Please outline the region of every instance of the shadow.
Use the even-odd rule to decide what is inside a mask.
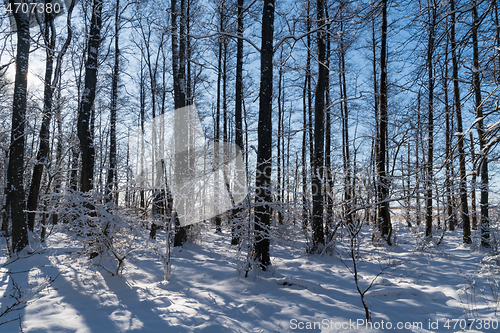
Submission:
[[[120,331],[160,332],[177,332],[181,333],[189,331],[181,326],[170,327],[169,322],[161,318],[157,308],[165,309],[171,306],[172,302],[164,295],[153,295],[136,286],[130,286],[125,278],[117,276],[112,276],[108,274],[103,274],[103,277],[110,291],[118,296],[119,305],[115,309],[110,315],[114,320]]]

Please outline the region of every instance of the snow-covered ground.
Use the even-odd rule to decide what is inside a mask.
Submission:
[[[164,234],[160,232],[156,241],[149,241],[145,230],[143,239],[137,239],[136,249],[126,261],[122,276],[114,276],[84,256],[80,255],[74,241],[57,226],[44,245],[33,254],[20,259],[6,258],[3,239],[0,276],[1,312],[15,302],[15,296],[29,303],[26,307],[0,317],[0,332],[17,332],[20,324],[25,332],[229,332],[387,332],[459,332],[463,329],[473,332],[500,332],[497,314],[500,303],[498,258],[478,251],[476,245],[464,246],[461,241],[461,230],[446,233],[441,245],[423,243],[419,228],[408,229],[401,224],[396,225],[396,245],[373,247],[368,235],[360,244],[358,266],[361,292],[380,274],[365,296],[372,317],[372,324],[366,324],[364,310],[351,271],[352,267],[347,239],[339,239],[332,254],[306,255],[304,241],[272,242],[272,269],[266,272],[253,270],[245,277],[244,264],[246,249],[239,252],[231,246],[229,233],[215,234],[210,224],[205,224],[200,241],[172,250],[173,271],[169,280],[164,282],[164,268],[158,254],[165,250]]]

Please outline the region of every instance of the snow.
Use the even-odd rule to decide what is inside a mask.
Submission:
[[[72,238],[63,229],[63,224],[57,225],[43,246],[19,259],[5,257],[5,242],[2,237],[2,255],[0,263],[0,312],[13,302],[13,279],[22,291],[24,299],[31,301],[26,307],[0,318],[1,327],[2,332],[18,332],[20,315],[24,332],[293,332],[297,331],[320,332],[460,332],[459,320],[475,320],[469,332],[479,332],[477,320],[489,319],[496,323],[499,304],[499,257],[479,251],[477,231],[473,231],[475,244],[463,246],[461,230],[446,233],[440,246],[435,244],[443,230],[435,230],[434,241],[423,241],[423,226],[407,228],[401,223],[395,223],[396,246],[372,246],[368,228],[360,244],[358,263],[360,287],[364,291],[374,279],[374,285],[365,295],[372,318],[372,324],[365,323],[364,310],[352,275],[346,267],[353,268],[347,240],[339,238],[332,253],[321,256],[306,254],[300,237],[292,237],[293,242],[272,240],[272,268],[265,272],[254,270],[245,275],[242,264],[246,254],[230,244],[230,233],[215,234],[212,224],[203,224],[202,239],[173,250],[172,258],[173,272],[169,281],[163,281],[163,265],[157,254],[165,250],[164,235],[161,230],[156,241],[148,240],[146,229],[143,239],[137,239],[137,248],[126,260],[122,276],[114,276],[80,253]],[[407,329],[395,330],[398,322],[407,325]],[[411,327],[412,323],[421,323],[421,327]],[[449,319],[450,329],[444,327]],[[297,226],[296,235],[301,235]]]

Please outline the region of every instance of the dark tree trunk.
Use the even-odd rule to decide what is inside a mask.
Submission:
[[[309,219],[308,203],[307,186],[307,167],[306,169],[307,161],[306,157],[307,153],[307,136],[309,125],[308,126],[307,115],[307,78],[305,79],[303,90],[303,122],[302,145],[301,155],[302,169],[302,207],[303,205],[302,214],[302,228],[305,229],[307,228]]]
[[[333,236],[333,232],[334,228],[333,223],[333,189],[334,185],[331,161],[331,109],[330,86],[329,74],[326,78],[326,88],[325,94],[326,106],[325,143],[325,170],[326,174],[325,187],[326,188],[325,197],[327,207],[326,212],[326,219],[325,228],[326,242],[329,242]],[[326,62],[328,69],[330,65],[331,43],[331,39],[327,38],[326,55]],[[329,21],[328,8],[325,8],[325,14],[327,22]],[[329,22],[326,30],[329,30],[331,25]]]
[[[62,114],[61,95],[62,97],[61,88],[61,84],[60,82],[62,74],[63,73],[59,72],[58,84],[53,87],[57,92],[56,97],[56,101],[54,109],[55,112],[57,131],[56,158],[57,171],[54,177],[54,193],[57,194],[61,192],[62,178],[63,149],[63,123]],[[58,213],[54,212],[52,215],[52,224],[55,225],[58,223]],[[55,202],[58,202],[59,198],[56,198]],[[45,237],[41,237],[43,242]],[[71,28],[68,29],[71,30]]]
[[[449,71],[448,70],[449,63],[448,58],[448,54],[449,38],[447,37],[446,41],[444,67],[443,86],[445,110],[446,144],[445,148],[446,164],[445,174],[446,176],[445,182],[446,200],[446,218],[449,230],[454,231],[456,222],[454,209],[453,192],[453,160],[454,156],[453,152],[452,141],[453,134],[451,126],[453,119],[449,103],[448,80]]]
[[[280,64],[278,78],[278,94],[277,98],[278,114],[277,144],[277,195],[278,219],[278,223],[282,224],[283,220],[282,208],[283,206],[283,198],[281,192],[283,188],[283,182],[284,174],[282,177],[282,169],[285,167],[282,163],[282,156],[283,152],[282,148],[283,136],[283,117],[284,109],[282,106],[283,80],[283,48],[281,48],[280,57]]]
[[[237,44],[236,75],[235,98],[235,143],[239,149],[243,149],[243,138],[242,117],[243,95],[243,40],[238,37]],[[238,28],[237,32],[238,36],[243,37],[244,28],[243,19],[244,0],[238,0],[238,15],[237,20]],[[238,222],[238,226],[233,226],[231,244],[235,245],[240,243],[240,225]]]
[[[174,86],[174,106],[176,110],[186,106],[186,82],[185,78],[186,62],[186,58],[185,54],[186,50],[186,37],[185,33],[186,21],[186,9],[185,0],[180,0],[180,8],[177,10],[177,0],[171,0],[172,36],[172,67]],[[187,227],[183,226],[180,226],[178,218],[175,218],[175,226],[174,247],[181,246],[187,239]],[[183,161],[176,159],[175,164],[175,172],[176,176],[182,177],[183,173]],[[175,140],[177,145],[181,145],[181,141],[185,139],[176,130]],[[177,22],[180,18],[180,23],[179,28]]]
[[[218,42],[218,56],[217,79],[217,88],[216,111],[215,128],[214,141],[219,143],[220,139],[221,103],[221,92],[223,71],[222,67],[223,49],[223,37],[219,35]],[[220,164],[220,145],[217,145],[214,152],[214,164],[217,168]],[[223,8],[221,3],[218,8],[219,14],[219,28],[222,33],[224,31],[223,22]],[[221,226],[222,220],[220,215],[215,216],[216,233],[221,233]],[[215,182],[218,183],[219,181],[218,177],[218,173],[216,173],[215,177]],[[219,195],[216,191],[215,196]]]
[[[458,65],[457,46],[455,34],[455,26],[456,22],[454,0],[450,0],[451,23],[450,34],[450,38],[452,57],[454,93],[454,102],[457,118],[457,119],[458,145],[460,176],[460,183],[459,187],[461,207],[461,216],[463,224],[463,242],[469,244],[472,242],[471,237],[470,222],[468,209],[467,196],[466,171],[466,166],[464,146],[463,142],[464,138],[462,121],[461,104],[458,70]]]
[[[379,146],[378,142],[380,137],[380,126],[379,103],[379,92],[377,76],[377,44],[375,30],[375,18],[372,18],[372,58],[373,84],[374,94],[374,110],[375,132],[375,136],[372,142],[373,151],[372,153],[374,158],[372,160],[373,164],[372,164],[374,179],[373,179],[375,194],[374,192],[375,202],[379,197],[379,193],[380,187],[376,179],[376,174],[378,177],[378,172],[377,165],[378,167],[379,150]],[[378,224],[378,211],[374,214],[375,216],[376,224]]]
[[[427,51],[428,88],[428,136],[427,169],[426,186],[427,190],[426,197],[426,230],[425,234],[427,238],[432,235],[433,214],[433,194],[432,187],[434,186],[433,181],[433,163],[434,135],[434,102],[433,104],[434,96],[434,81],[433,58],[435,36],[434,35],[434,31],[436,23],[436,7],[435,3],[430,4],[432,13],[429,19],[429,31]]]
[[[146,85],[144,71],[143,59],[143,55],[141,53],[140,85],[139,91],[140,111],[140,120],[139,118],[141,130],[142,135],[145,135],[145,118],[146,96],[145,87]],[[140,197],[140,207],[144,210],[146,207],[145,191],[144,188],[141,188],[139,193]],[[144,161],[145,149],[144,142],[145,141],[141,140],[141,158],[140,167],[142,171],[144,168]]]
[[[92,4],[92,14],[85,72],[85,85],[78,113],[78,134],[82,155],[81,184],[81,192],[89,192],[93,187],[95,152],[91,127],[91,115],[96,93],[98,65],[98,55],[101,42],[102,8],[102,0],[94,0]]]
[[[311,208],[309,204],[307,189],[307,170],[306,166],[307,144],[307,138],[309,141],[310,165],[312,165],[313,159],[312,111],[311,73],[311,36],[309,33],[306,38],[307,40],[307,53],[305,75],[303,91],[303,122],[304,128],[302,144],[303,144],[302,151],[302,176],[303,208],[303,218],[302,225],[303,229],[306,229],[309,223],[311,217],[309,213]],[[307,0],[306,9],[306,32],[310,32],[312,27],[310,15],[311,15],[310,0]],[[311,176],[312,174],[312,168],[311,170]]]
[[[473,50],[473,81],[475,98],[476,114],[476,126],[479,140],[480,148],[483,152],[486,147],[487,141],[485,134],[485,130],[483,118],[483,109],[481,93],[480,68],[479,59],[479,49],[477,32],[479,28],[480,22],[478,16],[477,5],[477,1],[473,0],[472,5],[473,23],[472,28]],[[480,190],[480,204],[481,226],[481,245],[486,248],[490,247],[489,197],[488,159],[486,154],[482,159],[480,165],[479,165],[481,177]]]
[[[477,210],[476,201],[477,203],[476,194],[477,176],[476,172],[473,172],[471,178],[471,211],[469,212],[469,216],[471,220],[471,226],[472,230],[477,230]],[[473,162],[476,160],[475,151],[474,140],[472,130],[470,133],[469,131],[470,143],[470,148],[471,158]]]
[[[379,143],[377,167],[379,186],[379,209],[378,220],[381,235],[387,242],[391,246],[392,227],[390,219],[389,204],[389,194],[390,180],[387,174],[387,161],[386,159],[387,149],[386,145],[387,141],[387,128],[388,124],[387,101],[387,14],[387,0],[382,0],[382,26],[380,66],[381,67],[380,84],[380,119],[378,145]]]
[[[420,114],[421,116],[421,93],[419,90],[417,97],[417,122],[415,140],[415,152],[416,150],[415,159],[415,167],[416,171],[415,173],[416,177],[415,181],[417,186],[415,186],[417,195],[416,200],[416,223],[418,227],[421,222],[421,218],[420,187],[421,174],[420,165],[420,161],[419,163],[421,157],[420,152],[420,145],[422,142],[421,119]]]
[[[351,199],[352,195],[351,178],[351,168],[349,134],[349,112],[347,102],[347,87],[345,71],[346,71],[345,64],[345,50],[343,34],[343,23],[341,17],[340,28],[341,33],[339,43],[340,43],[339,66],[339,86],[341,102],[340,102],[342,125],[342,137],[343,141],[342,145],[343,159],[344,183],[344,203],[343,207],[345,220],[348,226],[353,224],[352,215],[350,212]]]
[[[314,152],[312,188],[313,194],[313,208],[312,231],[312,252],[319,251],[324,243],[324,231],[323,222],[324,218],[323,214],[324,206],[322,189],[323,185],[324,145],[324,123],[326,79],[328,72],[326,65],[326,39],[327,37],[325,25],[324,10],[325,6],[323,0],[317,0],[317,24],[319,28],[317,35],[318,55],[318,79],[316,87],[315,104]]]
[[[29,17],[22,13],[14,13],[17,29],[16,69],[13,102],[11,140],[9,152],[9,161],[7,173],[6,199],[7,207],[10,211],[10,216],[12,223],[12,248],[14,252],[18,252],[25,248],[29,244],[28,235],[28,225],[25,214],[26,204],[23,179],[24,173],[24,165],[26,113],[27,99],[27,82],[30,42]],[[10,2],[14,8],[14,0],[10,0]]]
[[[270,263],[269,249],[270,245],[269,233],[271,213],[271,202],[272,200],[270,188],[271,184],[272,152],[272,124],[273,52],[274,14],[275,4],[275,0],[264,0],[262,20],[261,72],[260,87],[259,115],[258,130],[258,142],[256,180],[256,187],[257,191],[255,201],[255,238],[254,251],[255,259],[259,262],[262,269],[265,270]]]
[[[106,193],[108,201],[114,201],[117,205],[118,201],[118,193],[116,192],[117,186],[116,182],[117,180],[117,148],[116,131],[117,111],[118,91],[119,69],[120,52],[119,47],[120,19],[120,0],[117,0],[115,12],[115,44],[114,65],[112,74],[111,93],[110,122],[110,130],[109,165],[107,177]]]

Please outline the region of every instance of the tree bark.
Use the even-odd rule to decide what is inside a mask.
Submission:
[[[454,231],[456,222],[455,219],[453,196],[453,159],[454,157],[452,143],[453,134],[451,126],[453,118],[450,109],[448,87],[448,77],[449,73],[448,68],[449,64],[448,57],[449,38],[447,37],[446,41],[443,80],[443,86],[445,110],[446,144],[445,148],[446,164],[445,174],[446,178],[445,180],[446,202],[446,218],[449,230]]]
[[[238,38],[237,43],[236,75],[235,96],[235,143],[239,149],[243,149],[243,138],[242,117],[243,95],[243,42],[242,38]],[[244,0],[238,0],[237,22],[238,26],[237,31],[238,36],[243,37],[244,28],[243,15]],[[240,224],[233,226],[232,233],[232,239],[231,244],[236,245],[240,243]],[[233,215],[234,216],[238,215],[236,211]]]
[[[387,101],[387,14],[387,0],[382,0],[382,28],[380,65],[381,69],[380,82],[380,114],[378,159],[377,164],[379,187],[379,226],[382,237],[387,241],[388,245],[392,245],[391,239],[392,233],[392,227],[390,219],[389,204],[388,200],[389,196],[390,179],[387,174],[387,161],[386,159],[387,149],[386,145],[387,141],[387,128],[388,124]]]
[[[473,172],[471,178],[471,210],[469,214],[471,220],[471,224],[472,230],[477,230],[477,219],[476,194],[477,176],[476,172]],[[473,162],[476,160],[474,142],[473,134],[471,130],[469,133],[470,141],[470,148],[471,158]]]
[[[177,5],[177,0],[171,0],[172,36],[172,67],[174,83],[174,106],[176,110],[186,106],[186,89],[185,85],[186,57],[186,36],[185,32],[186,22],[186,9],[185,0],[180,0],[180,7],[178,12]],[[175,217],[175,226],[174,247],[181,246],[187,239],[187,227],[180,226],[178,219]],[[181,177],[184,173],[182,169],[184,168],[182,161],[177,158],[174,165],[175,169],[176,177]],[[182,146],[180,142],[185,139],[175,130],[176,135],[175,136],[176,145]],[[177,21],[178,17],[180,20],[180,24],[178,28]]]
[[[85,72],[85,87],[83,92],[78,114],[78,136],[82,153],[81,192],[87,192],[93,189],[94,164],[95,160],[95,151],[91,126],[91,115],[96,93],[98,66],[98,55],[101,42],[102,8],[102,0],[94,0],[92,3],[92,14]]]
[[[341,34],[339,41],[340,52],[339,57],[339,86],[341,103],[340,101],[342,125],[342,137],[343,141],[342,145],[344,180],[344,202],[343,206],[344,216],[347,225],[352,225],[353,220],[350,212],[351,208],[352,189],[351,182],[351,168],[349,130],[349,111],[347,103],[347,91],[345,60],[345,54],[343,22],[343,18],[341,16],[340,29]],[[341,11],[345,9],[342,8]]]
[[[458,65],[457,46],[455,34],[455,26],[456,22],[454,0],[450,0],[451,23],[450,32],[450,38],[452,57],[454,93],[454,103],[457,117],[458,145],[460,176],[460,183],[459,187],[461,207],[461,216],[463,224],[463,242],[469,245],[472,241],[471,239],[470,222],[468,209],[467,196],[466,171],[465,154],[463,142],[464,137],[462,121],[461,104],[458,71]]]
[[[106,195],[108,201],[113,201],[118,205],[118,193],[116,192],[117,186],[117,147],[116,132],[117,110],[118,92],[119,70],[120,51],[119,48],[120,18],[120,0],[116,0],[115,19],[115,45],[114,63],[112,75],[111,94],[110,121],[110,130],[109,165],[107,177]]]
[[[436,5],[433,0],[431,4],[429,0],[430,12],[431,10],[429,21],[429,30],[427,52],[428,87],[428,134],[427,169],[426,186],[427,190],[426,197],[426,233],[425,231],[426,238],[432,236],[433,212],[433,193],[432,189],[433,185],[433,163],[434,135],[434,80],[433,57],[435,37],[436,13]]]
[[[325,94],[326,106],[325,144],[325,170],[326,174],[325,187],[325,199],[327,207],[326,212],[326,221],[325,226],[326,244],[330,241],[333,236],[334,231],[333,220],[333,191],[334,185],[331,161],[331,127],[332,123],[331,118],[331,108],[330,85],[329,75],[327,75],[326,80]],[[331,38],[328,38],[326,48],[326,64],[329,69],[330,67],[331,43]],[[325,8],[325,16],[328,23],[327,30],[329,30],[331,26],[328,12],[328,8]]]
[[[6,201],[12,223],[12,250],[17,253],[29,245],[28,234],[28,225],[25,212],[26,206],[25,194],[23,178],[24,174],[25,133],[26,121],[27,91],[27,80],[30,44],[30,40],[29,19],[27,15],[20,12],[14,12],[14,16],[17,28],[16,68],[11,129],[11,142],[9,152],[9,161],[7,173]],[[10,0],[10,2],[14,8],[14,0]]]
[[[324,143],[324,105],[326,82],[326,78],[328,74],[328,69],[326,66],[326,43],[327,33],[326,35],[324,12],[325,5],[324,0],[317,0],[317,24],[319,28],[317,35],[318,57],[318,79],[316,87],[315,102],[314,152],[312,188],[313,194],[313,208],[312,231],[312,252],[316,252],[321,250],[322,245],[324,245],[324,231],[323,220],[324,200],[322,191],[323,187]]]
[[[214,131],[215,131],[214,138],[214,142],[219,142],[221,137],[220,133],[221,111],[221,97],[223,69],[222,70],[223,48],[223,37],[219,35],[218,40],[218,56],[217,79],[217,90],[215,126]],[[214,164],[216,167],[220,166],[220,145],[216,145],[214,153]],[[218,9],[219,15],[219,29],[222,33],[224,31],[223,20],[223,8],[221,2]],[[221,233],[221,224],[222,222],[221,215],[217,215],[215,218],[216,229],[216,233]],[[218,173],[216,173],[215,178],[216,185],[219,183]],[[214,196],[218,195],[217,190]]]
[[[256,187],[257,191],[255,199],[256,203],[255,212],[255,236],[254,253],[255,259],[259,262],[262,269],[265,270],[270,264],[269,248],[270,244],[269,233],[271,213],[271,208],[270,204],[272,200],[270,188],[271,184],[272,152],[272,125],[273,51],[274,16],[275,0],[264,0],[262,20],[261,68],[259,112],[258,135],[257,165],[256,176]]]
[[[478,16],[477,5],[477,0],[472,0],[472,7],[473,22],[472,29],[473,51],[473,82],[475,99],[476,113],[476,124],[481,152],[486,148],[487,140],[485,134],[485,130],[483,118],[480,74],[479,53],[478,38],[477,34],[480,23]],[[486,248],[490,248],[489,205],[489,188],[488,165],[487,153],[483,157],[479,166],[480,168],[481,179],[480,188],[480,203],[481,225],[481,245]]]

